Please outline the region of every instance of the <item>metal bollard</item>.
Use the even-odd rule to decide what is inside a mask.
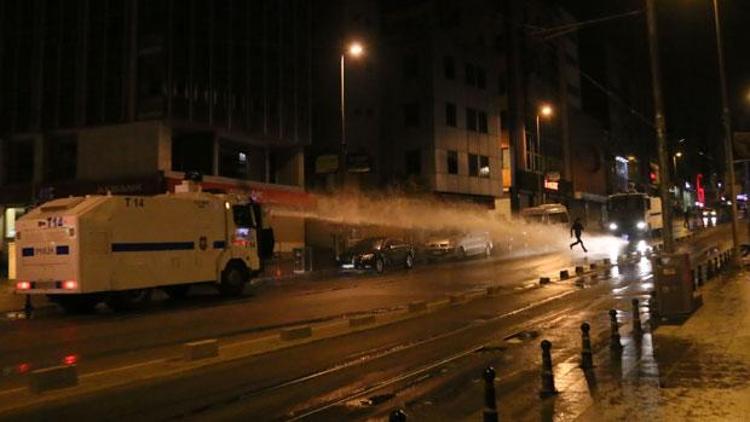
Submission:
[[[392,411],[389,416],[389,422],[405,422],[407,421],[407,417],[404,411],[400,409],[399,409]]]
[[[592,354],[590,336],[589,334],[590,330],[590,325],[585,322],[581,324],[582,339],[582,343],[581,362],[580,367],[585,370],[593,368],[593,358]]]
[[[633,309],[633,336],[639,336],[643,334],[643,332],[641,324],[639,306],[639,302],[637,298],[633,298],[631,302]]]
[[[554,376],[552,368],[551,350],[552,344],[548,340],[544,340],[541,342],[542,354],[541,389],[539,395],[543,398],[557,394],[557,390],[555,389]]]
[[[704,281],[703,272],[703,267],[700,265],[698,265],[697,272],[697,277],[698,285],[703,285]]]
[[[24,310],[24,314],[26,319],[30,319],[32,317],[34,309],[33,305],[31,301],[31,295],[27,294],[25,298]]]
[[[483,411],[483,422],[498,422],[498,415],[496,401],[496,396],[494,382],[496,373],[494,368],[491,366],[485,369],[483,376],[485,383],[485,407]]]
[[[621,339],[619,332],[619,326],[617,318],[617,312],[614,308],[609,311],[610,323],[611,327],[610,344],[610,348],[614,350],[618,350],[622,348]]]

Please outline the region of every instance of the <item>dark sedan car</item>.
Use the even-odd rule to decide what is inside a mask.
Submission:
[[[407,242],[397,239],[381,237],[374,237],[361,240],[347,250],[339,257],[338,262],[339,268],[347,270],[374,270],[379,273],[382,273],[386,267],[397,267],[402,266],[408,269],[413,267],[415,254],[413,246]]]

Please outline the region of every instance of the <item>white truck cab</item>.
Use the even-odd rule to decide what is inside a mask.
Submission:
[[[17,223],[17,273],[16,294],[44,294],[68,310],[87,310],[103,300],[114,309],[125,309],[157,287],[173,296],[183,296],[191,284],[208,282],[216,284],[223,294],[240,295],[249,279],[261,270],[263,260],[273,253],[273,232],[263,227],[261,207],[235,195],[218,195],[201,192],[183,192],[153,196],[97,196],[75,197],[52,200],[24,215]]]

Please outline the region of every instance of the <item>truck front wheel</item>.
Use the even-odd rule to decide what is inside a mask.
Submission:
[[[243,293],[245,285],[249,279],[249,274],[247,270],[243,265],[235,263],[229,263],[222,273],[219,289],[222,294],[226,296],[239,296]]]

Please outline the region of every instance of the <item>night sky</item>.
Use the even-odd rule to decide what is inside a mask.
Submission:
[[[715,168],[721,159],[721,103],[718,73],[716,42],[711,0],[656,0],[658,24],[667,125],[670,140],[673,144],[681,138],[687,139],[679,148],[685,151],[691,167]],[[726,64],[730,80],[729,91],[735,130],[750,129],[750,57],[747,53],[746,43],[750,13],[750,5],[743,1],[719,0],[724,37]],[[645,8],[645,0],[611,0],[604,2],[593,2],[586,0],[562,0],[558,3],[570,9],[579,19],[583,20]],[[627,25],[644,29],[642,34],[635,30],[631,36],[640,36],[645,44],[645,14],[635,17],[625,18],[620,22],[596,30],[588,29],[580,31],[580,37],[605,35],[615,37],[627,37],[620,29]],[[640,57],[648,66],[648,56]],[[643,110],[652,119],[651,110]],[[704,157],[712,157],[714,162],[706,161]],[[628,40],[621,40],[624,46]]]

